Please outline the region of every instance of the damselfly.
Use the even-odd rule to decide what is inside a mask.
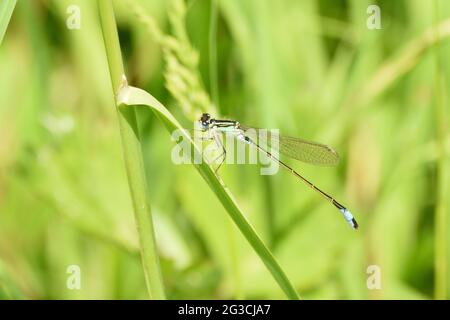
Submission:
[[[289,171],[308,186],[329,201],[340,211],[347,222],[353,229],[357,229],[358,225],[350,211],[331,196],[320,189],[288,165],[276,157],[253,138],[249,132],[255,132],[256,129],[242,125],[238,121],[213,119],[208,113],[203,113],[199,121],[201,130],[209,133],[209,137],[223,150],[223,156],[227,153],[219,135],[220,133],[231,134],[237,139],[256,148],[268,157]],[[332,148],[326,145],[301,139],[278,135],[270,137],[267,141],[271,143],[271,148],[277,148],[280,153],[297,160],[315,165],[330,166],[336,165],[339,161],[339,157],[336,151]],[[216,170],[216,172],[223,162],[225,156]]]

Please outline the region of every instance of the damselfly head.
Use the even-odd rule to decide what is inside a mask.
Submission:
[[[200,119],[201,120],[199,120],[203,130],[207,130],[209,127],[211,122],[211,118],[210,114],[206,113],[203,113]]]

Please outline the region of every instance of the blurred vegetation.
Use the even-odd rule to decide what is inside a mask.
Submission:
[[[449,297],[450,219],[450,138],[448,129],[450,62],[450,2],[413,0],[376,1],[381,8],[382,30],[370,30],[366,27],[368,0],[259,1],[255,0],[190,0],[150,1],[114,0],[115,9],[128,83],[146,90],[163,103],[187,129],[203,110],[259,127],[278,128],[284,133],[327,143],[338,149],[342,160],[337,168],[319,168],[292,162],[293,166],[349,207],[360,223],[360,229],[354,233],[333,208],[283,170],[274,176],[261,176],[257,165],[225,165],[219,172],[259,235],[263,239],[304,299],[445,299]],[[0,48],[0,299],[144,299],[148,297],[139,254],[139,245],[121,150],[118,125],[96,3],[89,0],[18,1]],[[150,111],[137,110],[157,242],[166,294],[169,299],[284,298],[283,293],[211,191],[191,165],[175,166],[171,160],[173,141]],[[71,31],[66,26],[67,8],[73,3],[81,8],[81,29]],[[74,264],[81,267],[81,290],[66,289],[67,267]],[[368,265],[381,267],[381,290],[369,290],[366,285]]]

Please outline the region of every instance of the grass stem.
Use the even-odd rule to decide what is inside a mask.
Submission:
[[[17,0],[4,0],[0,2],[0,46],[1,44],[4,36],[14,9],[16,5]]]
[[[141,256],[148,293],[151,299],[165,299],[165,295],[164,290],[155,240],[154,231],[150,207],[150,202],[148,198],[148,188],[146,183],[141,144],[135,111],[135,108],[117,108],[125,164],[134,212],[137,229],[139,236]],[[110,0],[98,0],[98,6],[102,31],[105,45],[111,80],[113,91],[116,99],[124,74],[124,70],[112,3]]]
[[[129,86],[123,86],[119,96],[119,103],[124,105],[123,109],[134,109],[130,106],[148,106],[171,134],[176,130],[181,134],[183,141],[187,141],[191,144],[193,151],[191,154],[191,163],[194,163],[196,168],[220,201],[227,212],[235,224],[252,247],[255,252],[257,253],[280,287],[289,299],[299,299],[297,292],[276,260],[271,252],[265,245],[245,216],[232,195],[221,180],[203,157],[202,153],[191,139],[189,134],[183,129],[179,123],[167,109],[149,93],[141,89]],[[193,159],[202,159],[198,165]]]
[[[437,40],[437,44],[434,48],[435,64],[435,78],[434,82],[435,88],[435,124],[438,156],[436,161],[436,194],[435,217],[436,232],[435,237],[435,299],[446,300],[448,293],[448,244],[447,227],[448,221],[447,217],[446,198],[448,191],[446,185],[447,169],[446,160],[446,149],[445,142],[447,134],[446,112],[444,102],[442,78],[441,72],[442,68],[440,53],[440,44]],[[438,0],[433,1],[434,18],[436,26],[434,35],[436,39],[440,39],[439,31],[437,24],[439,20],[438,13]]]

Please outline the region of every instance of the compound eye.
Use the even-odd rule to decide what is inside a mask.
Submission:
[[[203,113],[200,119],[200,122],[201,120],[202,124],[206,124],[208,123],[210,119],[210,115],[207,113]]]

